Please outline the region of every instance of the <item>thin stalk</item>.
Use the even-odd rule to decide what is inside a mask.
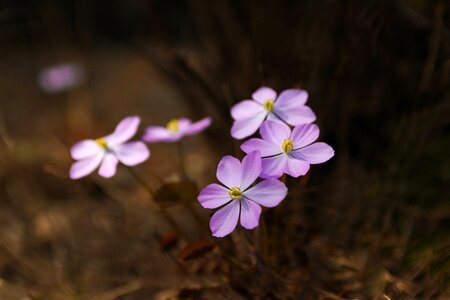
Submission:
[[[178,158],[181,171],[183,179],[189,178],[187,172],[187,170],[185,164],[183,152],[183,146],[181,141],[178,141],[176,144]]]

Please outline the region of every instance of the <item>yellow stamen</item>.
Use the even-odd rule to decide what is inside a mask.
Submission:
[[[287,153],[291,152],[293,149],[293,144],[292,139],[284,139],[281,147],[284,152]]]
[[[104,149],[107,149],[108,147],[108,145],[105,139],[106,138],[99,138],[94,141],[98,144],[98,145]]]
[[[171,131],[175,132],[179,130],[179,121],[177,119],[173,119],[171,120],[167,123],[166,128]]]
[[[233,187],[229,189],[228,193],[230,196],[232,200],[237,200],[241,198],[242,197],[242,193],[239,187]]]
[[[274,100],[270,99],[267,99],[264,103],[263,105],[265,109],[265,110],[269,112],[273,110],[274,106]]]

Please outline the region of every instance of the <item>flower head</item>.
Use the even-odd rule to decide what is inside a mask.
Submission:
[[[325,162],[334,156],[334,150],[328,145],[322,142],[314,143],[318,137],[320,132],[318,126],[314,124],[304,124],[295,127],[291,133],[290,127],[280,122],[266,121],[261,125],[260,132],[262,139],[258,138],[253,138],[245,142],[241,145],[241,149],[247,153],[254,151],[260,151],[262,158],[262,169],[261,178],[269,178],[273,177],[278,178],[285,173],[291,176],[296,177],[306,174],[310,167],[310,164],[317,164]]]
[[[104,177],[109,178],[115,174],[117,165],[119,161],[123,164],[129,166],[134,166],[143,162],[150,156],[150,152],[145,144],[140,141],[125,143],[134,136],[138,128],[140,122],[140,118],[136,116],[131,116],[122,120],[117,126],[114,132],[107,136],[94,140],[90,139],[81,141],[75,144],[71,149],[71,155],[73,159],[78,160],[72,166],[70,170],[70,178],[77,179],[88,175],[93,172],[96,168],[100,166],[99,170],[99,174]]]
[[[221,207],[218,211],[215,212],[210,221],[210,227],[214,236],[221,237],[228,235],[235,229],[239,220],[242,226],[247,229],[252,229],[258,226],[261,212],[261,206],[270,207],[275,207],[284,199],[287,193],[287,189],[283,182],[273,178],[264,180],[251,187],[261,173],[261,154],[257,151],[253,151],[243,158],[242,163],[237,159],[231,156],[225,156],[219,163],[216,176],[222,185],[214,183],[207,186],[199,194],[198,199],[201,205],[206,208],[213,209]]]
[[[180,140],[185,136],[195,135],[210,126],[211,122],[211,118],[207,117],[197,122],[193,123],[188,118],[174,119],[170,120],[165,127],[157,126],[153,126],[147,127],[146,131],[142,139],[147,142],[175,142]]]
[[[237,139],[242,139],[251,135],[256,132],[263,122],[265,120],[281,121],[293,126],[315,122],[316,117],[311,108],[305,105],[309,94],[305,91],[300,89],[292,89],[284,90],[277,98],[277,94],[273,89],[266,87],[262,87],[253,93],[252,100],[245,100],[238,103],[232,107],[231,112],[234,122],[231,131],[232,136]]]
[[[56,65],[41,71],[38,76],[38,81],[39,85],[45,92],[50,93],[56,93],[71,89],[79,86],[83,84],[85,80],[86,74],[84,67],[81,64],[69,63],[64,64]]]

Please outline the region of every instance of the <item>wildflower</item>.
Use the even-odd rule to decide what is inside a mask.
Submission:
[[[210,221],[210,227],[214,236],[221,237],[228,235],[236,228],[239,219],[241,225],[247,229],[252,229],[258,226],[261,210],[261,206],[270,207],[275,207],[284,199],[287,193],[287,189],[283,182],[273,178],[264,180],[251,187],[251,186],[259,176],[261,172],[261,156],[258,151],[254,151],[245,156],[241,163],[238,159],[230,156],[225,156],[219,163],[216,176],[222,185],[214,183],[207,186],[199,194],[198,199],[201,205],[206,208],[212,209],[222,207],[215,212]]]
[[[70,170],[70,178],[77,179],[89,175],[99,166],[99,175],[109,178],[115,174],[117,165],[119,161],[123,164],[129,166],[134,166],[143,162],[150,156],[150,152],[145,144],[140,141],[125,143],[134,136],[138,128],[140,122],[140,118],[136,116],[131,116],[122,120],[117,126],[113,134],[94,140],[83,140],[74,145],[71,149],[71,154],[72,158],[78,161],[73,164]]]
[[[83,84],[86,76],[84,67],[82,65],[73,63],[67,63],[65,64],[56,65],[41,71],[38,76],[38,84],[45,92],[50,93],[56,93],[71,89],[79,86]]]
[[[195,135],[210,126],[211,122],[211,118],[207,117],[197,122],[193,123],[188,118],[173,119],[167,123],[166,127],[157,126],[153,126],[147,127],[146,131],[142,139],[147,142],[175,142],[180,140],[185,136]]]
[[[300,89],[292,89],[284,90],[277,98],[277,94],[273,89],[266,87],[262,87],[252,94],[253,100],[245,100],[238,103],[232,107],[231,112],[234,122],[231,131],[232,136],[237,139],[242,139],[251,135],[256,132],[265,119],[270,120],[281,121],[290,125],[295,126],[302,124],[311,123],[315,121],[316,117],[311,108],[305,105],[309,94],[305,91]]]
[[[306,174],[310,167],[310,164],[317,164],[325,162],[334,156],[334,150],[328,145],[322,142],[314,143],[318,137],[320,132],[318,126],[314,124],[305,124],[295,127],[291,133],[290,127],[280,122],[266,121],[261,125],[260,132],[262,139],[258,138],[252,138],[241,145],[241,148],[244,152],[249,153],[256,150],[261,152],[262,158],[262,172],[260,177],[265,178],[269,178],[273,177],[278,178],[285,173],[291,176],[296,177]]]

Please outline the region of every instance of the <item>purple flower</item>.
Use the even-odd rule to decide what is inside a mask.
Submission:
[[[49,68],[45,69],[39,73],[38,77],[38,81],[39,85],[45,92],[52,93],[56,93],[64,91],[72,88],[77,87],[84,83],[86,75],[84,67],[82,65],[73,63],[67,63],[53,66]]]
[[[285,173],[291,176],[296,177],[306,174],[311,164],[317,164],[325,162],[334,156],[334,150],[328,145],[322,142],[314,143],[318,137],[320,132],[318,126],[314,124],[304,124],[295,127],[291,133],[290,127],[280,122],[266,121],[261,125],[260,132],[262,138],[252,138],[241,145],[241,148],[244,152],[249,153],[256,150],[261,152],[262,158],[262,172],[260,177],[265,178],[269,178],[273,177],[278,178]]]
[[[256,132],[264,120],[282,121],[290,125],[295,126],[302,124],[311,123],[315,121],[316,117],[311,108],[305,105],[309,94],[305,91],[300,89],[292,89],[284,90],[277,98],[277,94],[273,89],[266,87],[262,87],[252,94],[253,100],[245,100],[233,106],[231,110],[231,115],[235,121],[232,127],[231,132],[232,136],[237,139],[242,139],[251,135]]]
[[[117,165],[119,161],[123,164],[129,166],[134,166],[143,162],[150,156],[150,152],[145,144],[140,141],[125,143],[135,135],[140,122],[140,118],[136,116],[131,116],[122,120],[117,126],[113,134],[94,140],[83,140],[74,145],[71,149],[71,155],[73,159],[78,160],[72,166],[70,170],[70,178],[77,179],[89,175],[99,166],[99,175],[109,178],[115,174]]]
[[[254,151],[245,156],[241,163],[238,159],[230,156],[225,156],[219,163],[216,176],[223,185],[213,183],[204,188],[199,194],[198,199],[201,205],[206,208],[212,209],[222,207],[215,212],[210,221],[210,227],[214,236],[221,237],[228,235],[236,228],[239,219],[242,226],[247,229],[252,229],[258,226],[261,210],[261,206],[270,207],[275,207],[284,199],[287,193],[287,189],[283,182],[276,179],[267,179],[262,181],[251,187],[252,183],[258,178],[261,172],[261,157],[259,151]]]
[[[195,135],[210,126],[211,122],[211,118],[207,117],[197,122],[193,123],[188,118],[174,119],[167,123],[166,127],[157,126],[153,126],[147,127],[146,131],[142,139],[147,142],[175,142],[180,140],[185,136]]]

